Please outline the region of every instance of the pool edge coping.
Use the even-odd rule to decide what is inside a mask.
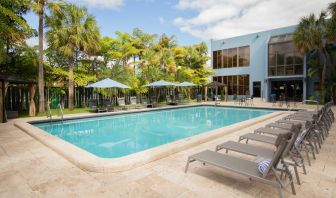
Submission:
[[[156,147],[118,158],[101,158],[70,143],[50,134],[39,128],[31,125],[29,121],[18,121],[14,123],[14,125],[63,157],[80,168],[87,171],[94,172],[101,172],[101,173],[125,171],[130,169],[135,168],[160,159],[181,151],[223,136],[230,134],[248,126],[257,124],[259,123],[288,112],[284,111],[278,111],[269,114],[250,119],[227,126],[212,130],[193,136],[182,139]]]

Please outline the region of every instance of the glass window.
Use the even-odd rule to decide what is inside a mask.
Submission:
[[[303,75],[303,57],[296,49],[292,41],[292,35],[286,34],[287,35],[282,35],[271,38],[268,48],[268,76],[275,76],[296,75]]]
[[[223,77],[221,76],[219,76],[217,80],[218,82],[223,83]]]
[[[286,75],[294,75],[294,66],[292,65],[286,65],[286,66],[285,70],[287,71],[285,71]]]
[[[302,75],[303,73],[303,66],[301,63],[300,65],[296,65],[294,66],[295,74],[296,75]]]
[[[293,53],[289,53],[287,54],[286,55],[285,60],[285,64],[288,65],[293,65],[294,63],[294,54]]]
[[[276,64],[279,66],[283,66],[285,63],[285,57],[284,53],[280,52],[277,52],[276,57]]]
[[[227,79],[229,78],[227,76],[223,76],[223,84],[228,85]]]
[[[233,91],[232,89],[233,93],[234,94],[238,94],[238,89],[237,84],[238,86],[237,79],[238,81],[237,76],[232,76],[232,80],[233,88],[232,87]]]
[[[217,68],[222,68],[222,51],[220,50],[221,51],[217,51],[217,58],[218,56],[217,63]]]
[[[217,51],[214,51],[213,54],[213,68],[216,69],[217,67]]]
[[[285,74],[285,66],[277,66],[277,71],[276,75],[279,76],[284,76]]]
[[[238,62],[240,67],[247,66],[249,66],[250,59],[249,55],[250,57],[250,53],[249,46],[243,46],[245,47],[240,47],[239,50],[239,62]]]
[[[232,65],[233,67],[237,67],[238,65],[238,55],[237,51],[238,49],[237,48],[233,48],[232,50],[233,54],[232,59]]]
[[[244,91],[245,95],[250,95],[249,86],[249,75],[244,75]]]
[[[268,69],[269,73],[269,76],[276,76],[276,68],[274,65],[273,67],[269,67],[269,71]]]
[[[269,57],[269,66],[276,66],[276,55],[274,54],[270,54]]]
[[[233,95],[233,87],[232,76],[228,76],[228,93],[229,95]]]
[[[227,68],[228,66],[228,50],[226,49],[224,49],[222,53],[223,53],[223,68]]]
[[[233,52],[237,50],[235,49],[228,49],[228,66],[229,68],[233,67],[233,61],[234,55],[235,53]]]
[[[249,95],[249,75],[235,75],[233,76],[221,76],[213,77],[213,80],[219,82],[223,83],[223,84],[227,85],[228,89],[228,95],[235,95],[233,94],[242,95]]]

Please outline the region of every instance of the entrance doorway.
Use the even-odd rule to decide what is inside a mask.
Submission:
[[[303,84],[302,80],[289,80],[287,81],[272,81],[271,84],[271,95],[275,96],[276,100],[296,101],[302,101],[303,99]]]
[[[261,97],[261,82],[259,81],[255,81],[257,82],[253,82],[253,96],[256,97]]]

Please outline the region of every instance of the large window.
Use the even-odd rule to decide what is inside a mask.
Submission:
[[[239,53],[239,67],[249,66],[250,62],[250,50],[249,46],[243,46],[245,47],[241,47],[238,49]]]
[[[285,35],[275,36],[271,38],[268,47],[268,76],[280,76],[299,75],[303,75],[303,55],[298,52],[295,47],[292,41],[292,36],[290,33]]]
[[[224,68],[241,67],[245,67],[250,65],[250,47],[248,46],[244,46],[242,47],[226,49],[215,51],[213,51],[213,68],[215,69]]]
[[[249,75],[233,75],[231,76],[217,76],[213,77],[213,81],[216,81],[224,84],[228,86],[228,94],[231,95],[249,95]]]

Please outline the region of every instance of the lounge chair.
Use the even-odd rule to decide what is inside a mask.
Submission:
[[[88,101],[89,109],[90,112],[98,112],[98,108],[99,110],[98,105],[98,101],[96,99],[92,99]]]
[[[172,97],[169,95],[167,95],[166,98],[167,104],[170,105],[176,105],[179,103],[177,102],[172,100]]]
[[[249,144],[245,144],[238,142],[230,141],[222,143],[216,146],[216,151],[222,150],[222,149],[226,150],[227,154],[229,150],[249,155],[262,157],[265,158],[272,158],[272,157],[274,153],[274,149],[270,148],[266,148]],[[293,126],[292,131],[291,131],[293,134],[288,144],[287,145],[282,157],[283,157],[284,160],[290,153],[294,146],[294,144],[299,134],[300,128],[301,128],[301,124],[300,124]],[[283,161],[287,164],[279,164],[278,167],[279,170],[284,171],[288,174],[289,174],[286,169],[287,168],[283,169],[285,165],[290,165],[294,167],[294,171],[296,176],[297,183],[300,184],[299,174],[298,173],[297,168],[300,164],[295,160],[291,160],[291,162],[285,161]],[[303,158],[300,158],[304,173],[306,173],[306,171],[305,167],[303,163]],[[289,132],[286,129],[278,134],[285,134]]]
[[[125,98],[123,97],[119,98],[117,98],[117,102],[119,107],[122,109],[127,109],[127,107],[125,103]]]
[[[154,108],[158,106],[157,102],[157,98],[156,97],[152,97],[150,102],[151,103],[146,106]]]
[[[130,106],[136,108],[138,108],[137,99],[135,95],[134,97],[130,97]]]
[[[287,142],[290,138],[292,134],[289,131],[288,133],[279,135],[275,143],[276,149],[272,157],[269,161],[269,164],[261,174],[258,169],[259,168],[260,162],[251,161],[231,156],[213,151],[207,150],[201,152],[190,156],[188,158],[185,169],[187,173],[190,162],[199,161],[205,164],[209,164],[217,167],[223,169],[242,175],[246,176],[250,178],[277,188],[279,193],[279,197],[283,197],[282,190],[283,185],[279,177],[276,172],[276,166],[282,159],[282,155],[286,148]],[[266,177],[271,173],[275,174],[276,181],[272,181]],[[293,194],[295,194],[293,182],[291,183]]]
[[[107,111],[109,111],[114,110],[111,102],[109,99],[104,99],[103,102],[103,108]]]
[[[271,123],[266,125],[266,127],[271,128],[277,128],[285,130],[291,130],[292,126],[292,124],[280,123],[278,123],[274,122],[276,123]]]
[[[271,128],[266,127],[262,127],[257,129],[253,132],[255,133],[264,134],[274,135],[277,136],[281,133],[286,133],[290,130],[285,129]]]
[[[148,103],[149,105],[147,97],[143,96],[142,98],[141,96],[141,105],[144,107],[148,107]]]

